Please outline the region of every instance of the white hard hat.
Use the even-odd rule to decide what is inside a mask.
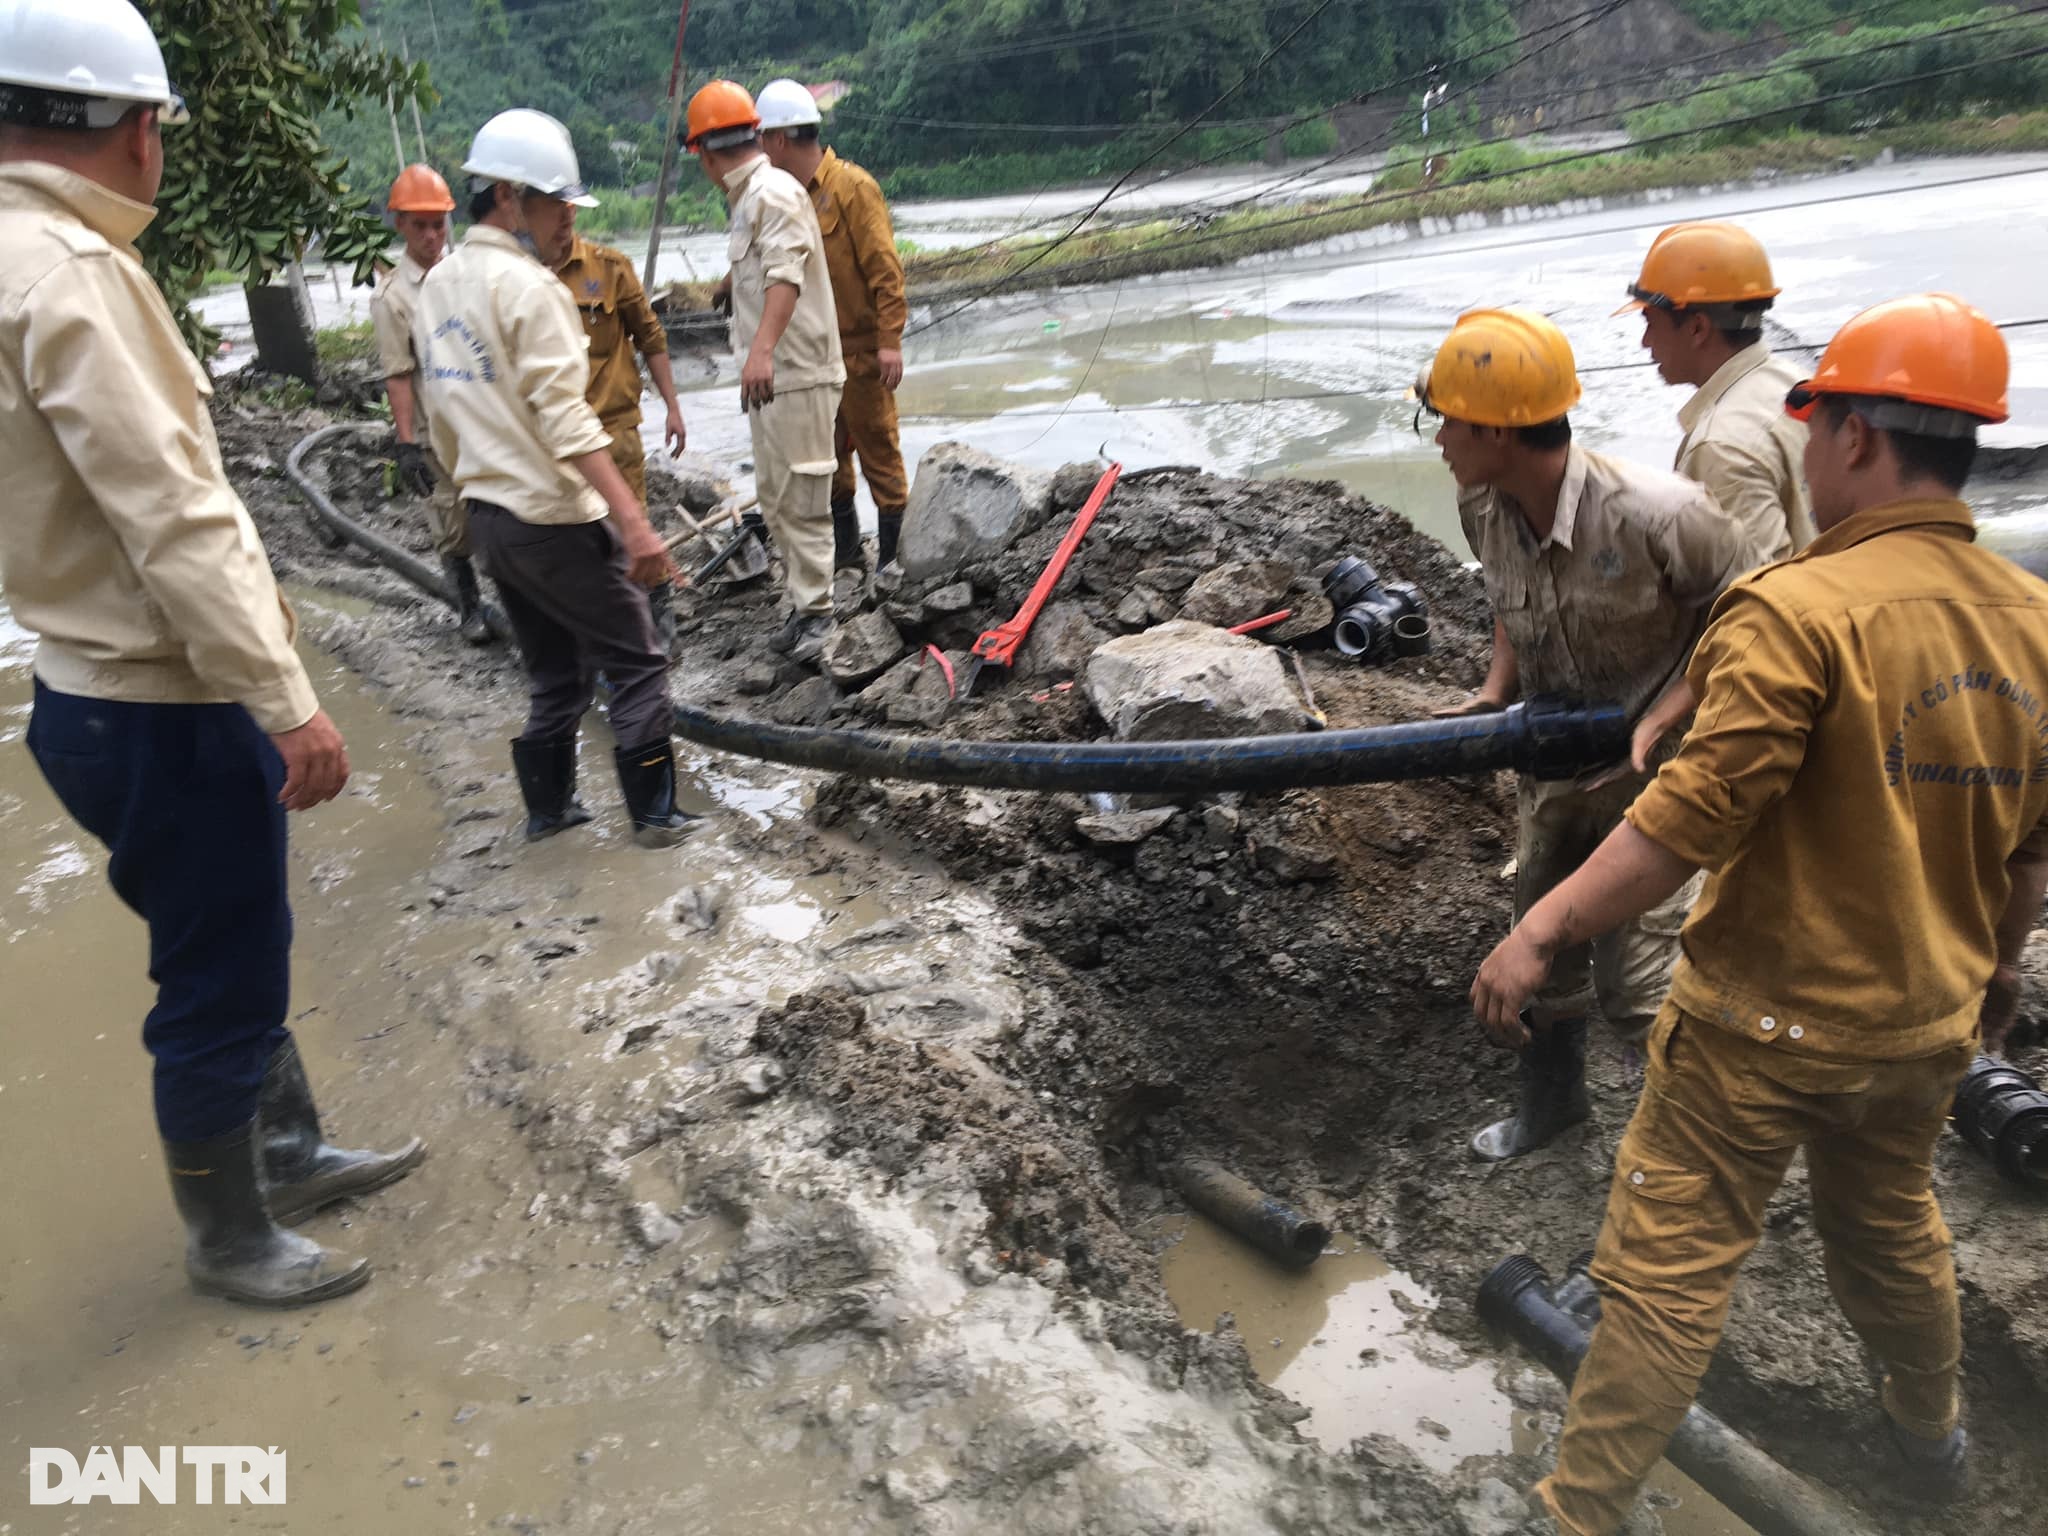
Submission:
[[[820,124],[821,116],[815,99],[809,89],[794,79],[782,78],[770,82],[757,94],[756,103],[762,131]]]
[[[160,121],[172,125],[188,121],[184,105],[169,84],[161,49],[141,13],[127,0],[0,0],[0,122],[39,127],[108,128],[138,103],[160,107]]]
[[[533,191],[586,209],[598,205],[582,183],[578,161],[569,132],[560,121],[540,111],[522,108],[505,111],[492,118],[478,131],[462,169],[478,183],[513,182]]]

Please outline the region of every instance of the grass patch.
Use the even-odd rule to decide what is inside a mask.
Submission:
[[[348,363],[373,360],[379,355],[372,323],[367,320],[323,328],[316,333],[317,356],[324,369]]]

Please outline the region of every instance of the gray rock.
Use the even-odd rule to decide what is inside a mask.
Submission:
[[[814,676],[805,679],[769,705],[767,714],[777,723],[788,725],[816,726],[825,724],[842,698],[841,689],[828,677]]]
[[[1072,462],[1061,467],[1052,477],[1051,490],[1052,505],[1059,512],[1073,511],[1083,505],[1107,468],[1106,464],[1098,460]]]
[[[750,1101],[761,1101],[773,1096],[787,1081],[787,1072],[781,1063],[771,1058],[762,1058],[745,1065],[738,1075],[737,1082],[743,1096]]]
[[[1226,628],[1293,605],[1285,599],[1296,572],[1290,567],[1277,561],[1227,562],[1201,575],[1188,588],[1179,607],[1180,618]]]
[[[1134,591],[1125,595],[1116,608],[1113,617],[1116,624],[1123,632],[1130,632],[1145,628],[1155,621],[1151,609],[1151,598],[1146,592]]]
[[[1133,579],[1136,585],[1153,591],[1176,595],[1187,590],[1200,573],[1196,569],[1175,565],[1163,565],[1139,570]]]
[[[1323,848],[1311,846],[1290,837],[1259,842],[1254,857],[1257,864],[1284,883],[1298,883],[1333,878],[1337,871],[1338,861],[1334,854]]]
[[[1231,636],[1217,628],[1176,620],[1144,632],[1111,640],[1096,649],[1086,668],[1086,685],[1092,704],[1120,740],[1150,740],[1245,736],[1298,731],[1303,707],[1284,665],[1275,651],[1251,638]]]
[[[974,602],[974,591],[972,585],[966,582],[956,582],[933,591],[923,599],[923,609],[927,615],[934,616],[961,613],[970,609]]]
[[[627,1215],[627,1223],[633,1237],[643,1247],[650,1251],[656,1251],[678,1240],[684,1234],[681,1225],[652,1202],[642,1202],[629,1208]]]
[[[1017,658],[1017,674],[1023,676],[1076,677],[1083,671],[1097,647],[1111,637],[1093,622],[1079,603],[1055,600],[1040,614]]]
[[[1202,818],[1205,831],[1209,841],[1215,846],[1228,847],[1237,841],[1240,819],[1239,811],[1223,805],[1210,805],[1204,809]]]
[[[1074,824],[1075,831],[1089,842],[1103,846],[1131,846],[1142,842],[1166,826],[1178,812],[1171,805],[1150,809],[1085,815],[1077,818]]]
[[[971,562],[1002,553],[1021,537],[1041,526],[1051,514],[1051,475],[1008,463],[960,443],[938,443],[921,459],[907,505],[898,548],[898,560],[911,579],[958,571]]]
[[[835,682],[846,688],[857,688],[877,678],[906,653],[907,646],[901,634],[885,614],[877,611],[865,613],[839,624],[824,649],[821,660],[822,670]]]
[[[950,702],[944,671],[925,651],[907,655],[860,694],[860,708],[871,717],[894,725],[930,728],[938,724]],[[969,658],[964,650],[947,653],[957,679],[963,677]]]
[[[1291,608],[1294,616],[1261,633],[1271,644],[1291,644],[1318,634],[1330,628],[1334,620],[1334,608],[1327,597],[1312,587],[1305,589],[1298,583],[1276,606]]]
[[[773,691],[778,681],[778,668],[773,662],[758,661],[747,665],[737,682],[737,691],[744,696],[755,697],[765,695]]]
[[[1531,1505],[1522,1495],[1501,1479],[1488,1477],[1478,1482],[1455,1501],[1455,1515],[1466,1536],[1511,1536],[1521,1530],[1531,1511]]]

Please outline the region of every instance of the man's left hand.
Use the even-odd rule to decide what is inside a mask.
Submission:
[[[1518,925],[1491,953],[1481,967],[1470,992],[1475,1016],[1497,1044],[1517,1049],[1528,1043],[1529,1031],[1519,1018],[1524,1005],[1549,976],[1552,963]]]
[[[877,353],[881,384],[892,393],[900,385],[904,372],[903,358],[901,350],[882,348]]]
[[[740,384],[743,409],[756,409],[774,401],[774,366],[772,353],[754,351],[749,354],[742,368]]]
[[[673,403],[668,406],[665,430],[665,439],[671,458],[680,457],[685,448],[686,440],[685,424],[679,403]]]

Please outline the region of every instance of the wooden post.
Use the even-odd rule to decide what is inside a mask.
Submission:
[[[678,126],[683,107],[681,90],[684,78],[682,69],[684,38],[690,11],[690,0],[682,0],[669,84],[667,127],[664,137],[647,255],[643,273],[643,286],[651,295],[655,281],[655,272],[670,179],[675,163]]]

